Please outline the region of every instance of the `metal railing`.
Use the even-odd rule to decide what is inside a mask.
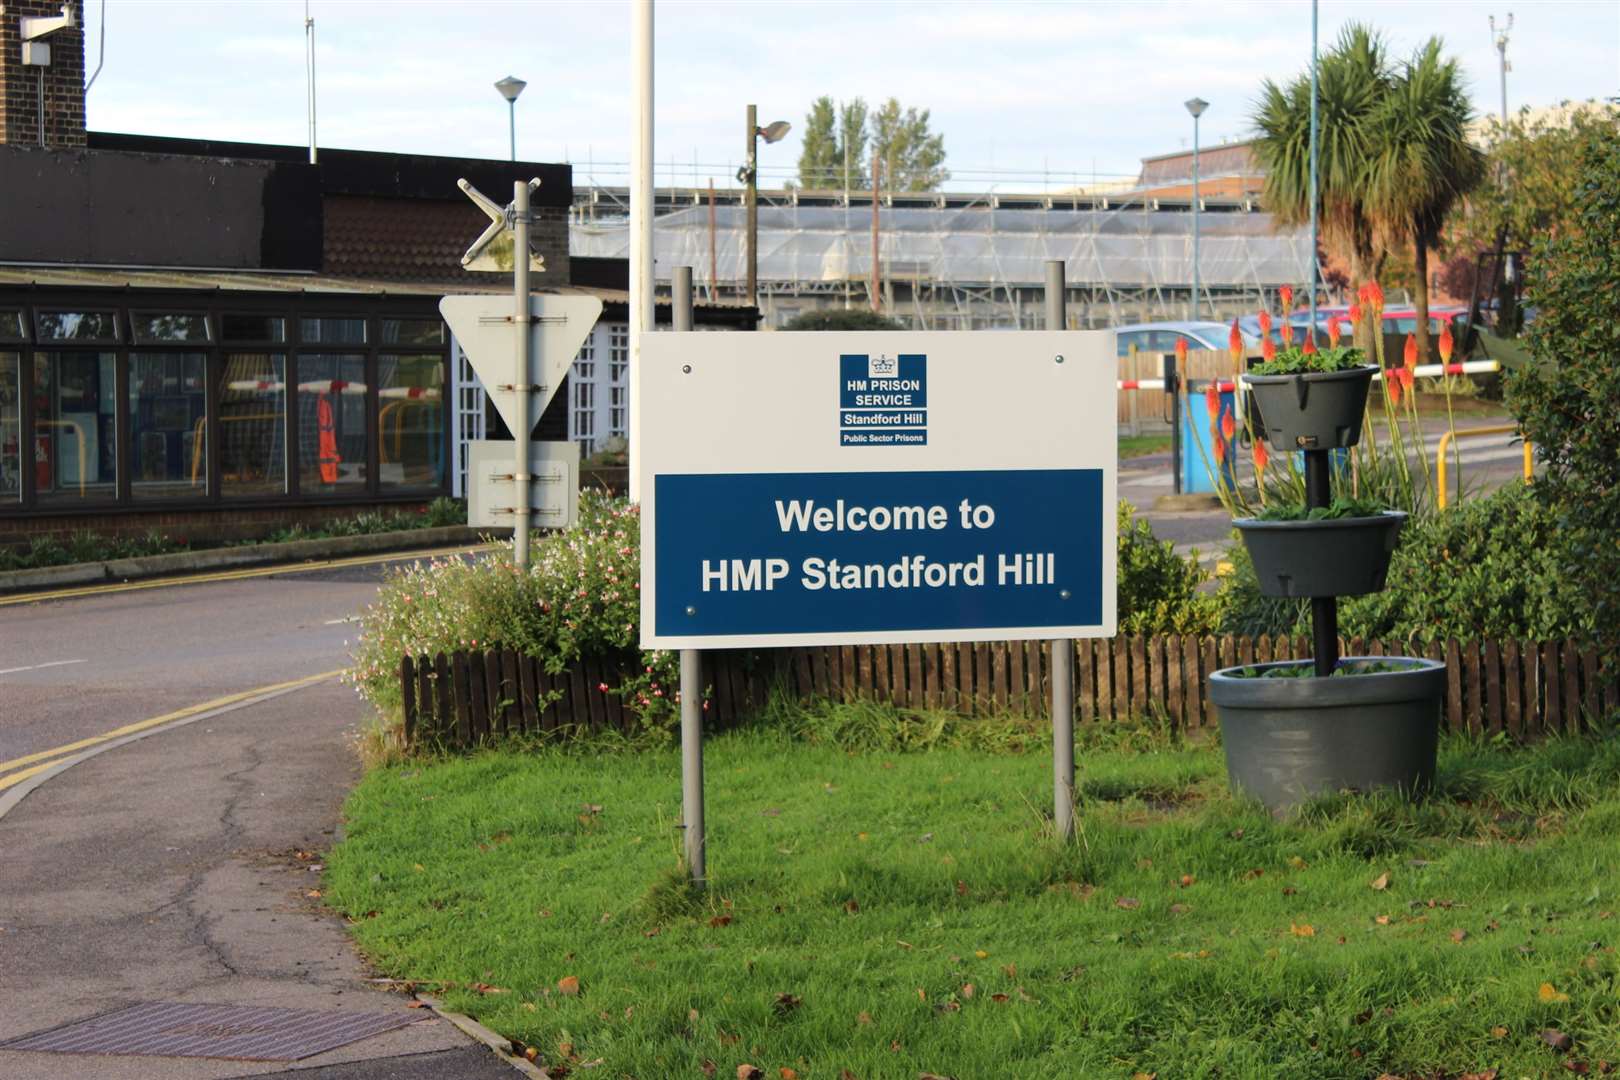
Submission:
[[[1442,510],[1448,505],[1448,483],[1446,453],[1448,446],[1455,438],[1516,432],[1519,427],[1515,424],[1500,424],[1467,429],[1448,431],[1442,434],[1437,446],[1436,474],[1437,484],[1437,507]],[[1533,478],[1533,444],[1526,440],[1523,445],[1523,477],[1526,483]]]

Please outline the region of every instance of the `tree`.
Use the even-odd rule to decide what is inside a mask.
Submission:
[[[1410,242],[1413,254],[1413,277],[1418,355],[1429,357],[1429,307],[1428,252],[1439,245],[1441,229],[1446,217],[1483,175],[1483,156],[1467,138],[1470,107],[1455,59],[1443,59],[1439,37],[1431,37],[1389,82],[1371,119],[1365,190],[1370,209],[1390,242]]]
[[[801,186],[812,189],[830,187],[830,178],[837,175],[842,165],[834,103],[830,97],[824,96],[816,100],[806,118],[798,167],[798,178]]]
[[[1357,284],[1376,278],[1382,263],[1383,248],[1366,188],[1368,162],[1372,154],[1375,120],[1392,78],[1383,37],[1364,24],[1350,23],[1344,28],[1336,44],[1318,59],[1318,218],[1323,241],[1346,259]],[[1311,221],[1310,176],[1311,79],[1307,71],[1284,87],[1265,79],[1253,121],[1259,133],[1254,154],[1265,173],[1263,200],[1279,225],[1298,227]]]
[[[1529,301],[1540,310],[1529,331],[1529,348],[1540,362],[1508,375],[1505,397],[1527,441],[1532,442],[1545,467],[1534,488],[1557,512],[1571,552],[1566,572],[1582,585],[1591,602],[1593,632],[1612,655],[1620,655],[1620,481],[1620,343],[1620,246],[1613,241],[1620,232],[1620,132],[1611,127],[1592,133],[1580,152],[1580,172],[1575,188],[1575,211],[1558,235],[1544,237],[1534,250],[1538,272],[1530,281]]]
[[[936,189],[951,176],[944,166],[946,155],[942,136],[929,132],[930,110],[902,109],[897,99],[890,97],[871,118],[871,150],[881,163],[885,185],[892,191],[928,191]]]
[[[798,166],[799,184],[809,189],[860,188],[867,173],[866,160],[868,106],[861,97],[835,106],[830,97],[824,96],[815,101],[806,117],[806,127]]]

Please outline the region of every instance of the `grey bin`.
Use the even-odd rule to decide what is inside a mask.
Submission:
[[[1383,590],[1390,560],[1407,515],[1399,511],[1385,511],[1377,516],[1320,520],[1266,521],[1255,519],[1234,519],[1233,524],[1241,533],[1257,576],[1260,590],[1264,595],[1295,598],[1358,595]]]
[[[1211,699],[1218,709],[1229,776],[1234,786],[1275,812],[1287,810],[1314,796],[1343,791],[1365,792],[1380,788],[1394,789],[1411,798],[1429,791],[1435,776],[1439,720],[1446,668],[1442,662],[1418,658],[1357,658],[1347,658],[1340,663],[1401,663],[1407,670],[1349,676],[1285,678],[1238,677],[1236,667],[1213,672],[1209,686]],[[1259,670],[1295,665],[1301,660],[1252,666]]]
[[[1375,367],[1368,365],[1342,371],[1269,376],[1249,374],[1243,376],[1259,416],[1255,437],[1265,437],[1276,451],[1284,453],[1307,449],[1326,449],[1355,446],[1359,441],[1367,396]]]

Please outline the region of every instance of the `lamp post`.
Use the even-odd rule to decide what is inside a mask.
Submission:
[[[749,305],[756,304],[757,276],[757,142],[762,137],[767,144],[778,142],[789,132],[791,125],[785,121],[776,121],[762,129],[757,126],[757,106],[749,104],[746,111],[746,135],[747,139],[746,164],[738,171],[738,179],[745,183],[746,227],[746,296]]]
[[[1208,108],[1209,103],[1200,98],[1195,97],[1185,102],[1185,107],[1194,120],[1192,189],[1192,239],[1193,243],[1192,264],[1191,300],[1189,318],[1195,320],[1198,316],[1199,294],[1199,144],[1198,132],[1200,115]]]
[[[515,161],[515,102],[526,86],[526,82],[509,75],[493,85],[508,103],[509,107],[509,132],[510,160]]]

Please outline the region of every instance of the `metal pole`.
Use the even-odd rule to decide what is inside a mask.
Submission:
[[[1051,712],[1053,728],[1054,827],[1059,837],[1066,840],[1074,837],[1074,709],[1072,679],[1073,667],[1073,639],[1051,639]],[[1045,325],[1048,330],[1066,329],[1065,311],[1066,301],[1065,265],[1060,259],[1046,262],[1045,309]]]
[[[1198,317],[1199,293],[1199,251],[1200,245],[1199,224],[1199,118],[1195,113],[1194,125],[1192,187],[1192,205],[1193,218],[1192,231],[1193,246],[1192,261],[1192,284],[1190,313],[1189,318],[1195,321]]]
[[[882,308],[880,296],[879,216],[879,156],[874,152],[872,158],[872,188],[871,201],[872,215],[871,238],[870,305],[873,312],[881,312]]]
[[[751,103],[746,110],[747,136],[746,159],[746,170],[747,180],[745,196],[746,206],[746,298],[749,305],[756,305],[757,268],[757,107]]]
[[[1318,93],[1318,0],[1312,0],[1312,32],[1309,173],[1310,225],[1310,295],[1309,299],[1310,317],[1308,334],[1314,339],[1316,334],[1317,291],[1319,286],[1318,243],[1319,214],[1318,207],[1319,146]]]
[[[1317,677],[1331,676],[1338,662],[1338,637],[1336,597],[1315,597],[1311,599],[1315,672]],[[1331,450],[1305,450],[1304,454],[1305,462],[1306,501],[1309,508],[1326,507],[1331,503],[1330,481],[1331,463]]]
[[[682,770],[682,821],[684,837],[684,853],[689,873],[694,883],[702,885],[706,877],[706,838],[704,822],[704,804],[701,701],[702,693],[701,653],[694,649],[682,649],[680,657],[680,703]],[[692,271],[690,266],[678,266],[673,269],[672,297],[674,331],[689,332],[693,329],[692,306]]]
[[[512,162],[516,162],[515,149],[515,98],[509,101],[509,158]]]
[[[514,181],[513,219],[514,261],[515,402],[514,533],[514,563],[520,571],[527,571],[529,560],[532,481],[529,468],[530,406],[533,383],[530,351],[531,337],[530,332],[529,185],[527,181]]]
[[[631,501],[638,501],[640,493],[639,464],[639,417],[642,401],[640,383],[642,334],[651,331],[654,324],[653,221],[653,123],[654,17],[652,0],[634,0],[631,6],[633,50],[632,69],[635,138],[631,150],[631,246],[629,332],[630,354],[629,381],[630,385],[629,489]]]
[[[306,17],[305,21],[307,45],[309,160],[309,164],[317,164],[316,81],[315,23],[309,12],[309,4],[306,0]]]

